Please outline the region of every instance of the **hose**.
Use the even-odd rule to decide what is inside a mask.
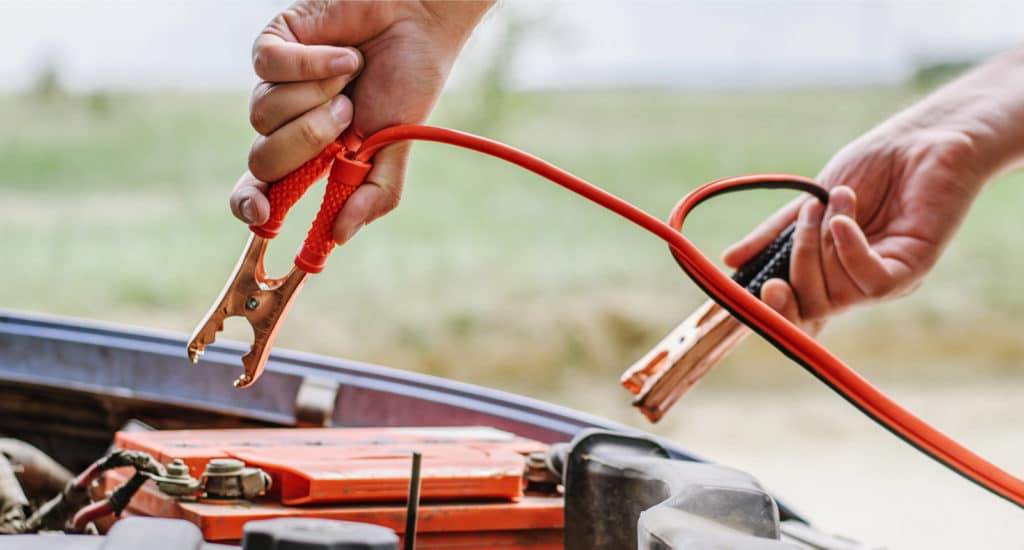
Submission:
[[[0,455],[4,455],[14,464],[20,467],[21,471],[17,472],[18,479],[29,499],[33,501],[48,497],[62,490],[72,476],[69,471],[41,450],[23,441],[9,438],[0,438]]]

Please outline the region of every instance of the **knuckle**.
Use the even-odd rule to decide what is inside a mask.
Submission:
[[[315,92],[322,101],[326,101],[341,93],[342,87],[340,84],[340,78],[328,78],[313,81]]]
[[[370,210],[370,215],[366,222],[371,222],[395,210],[399,205],[401,200],[402,190],[401,185],[390,185],[374,184],[381,190],[381,194],[377,198],[376,203]]]
[[[399,206],[401,199],[401,191],[396,188],[391,188],[386,191],[382,204],[383,213],[387,213],[393,211]]]
[[[300,77],[306,79],[315,79],[318,73],[316,62],[309,56],[298,56],[296,64]]]
[[[324,146],[335,137],[326,127],[327,125],[320,121],[320,117],[311,116],[301,122],[298,129],[299,133],[299,138],[303,144],[310,146],[312,148],[320,148]]]
[[[818,321],[823,320],[827,317],[829,309],[821,304],[809,303],[800,302],[800,317],[806,321]]]
[[[871,283],[866,284],[865,294],[869,299],[876,300],[880,300],[895,294],[900,294],[901,290],[898,285],[896,285],[894,281],[883,281],[885,282]]]
[[[268,81],[271,72],[273,63],[272,58],[271,47],[257,44],[253,50],[253,69],[257,76]]]
[[[258,133],[265,136],[271,132],[267,121],[266,114],[263,110],[257,107],[255,107],[250,110],[250,123],[253,129]]]
[[[269,133],[270,129],[267,126],[267,107],[270,94],[274,88],[272,84],[264,81],[256,85],[253,90],[250,100],[250,122],[253,128],[262,134]]]
[[[241,218],[241,208],[240,210],[241,198],[237,190],[233,190],[230,194],[228,198],[229,207],[233,215],[238,218]]]
[[[887,293],[888,295],[888,290],[881,285],[867,284],[869,285],[865,285],[864,293],[866,297],[873,300],[878,299],[884,298]]]
[[[791,263],[805,263],[807,258],[817,256],[819,253],[819,245],[817,242],[810,239],[799,239],[794,239],[792,251],[792,258]]]
[[[841,309],[849,307],[855,304],[858,298],[848,291],[842,290],[844,291],[839,291],[830,293],[830,300],[832,303],[834,309]]]
[[[250,173],[256,178],[263,181],[272,181],[273,179],[266,162],[265,155],[261,155],[260,139],[250,148],[247,163]]]

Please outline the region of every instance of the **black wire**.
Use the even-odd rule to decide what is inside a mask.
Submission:
[[[676,256],[673,249],[673,256],[684,272],[700,289],[719,305],[791,360],[795,362],[866,416],[906,443],[965,479],[987,491],[1023,509],[1024,505],[1015,502],[1009,497],[982,483],[948,461],[924,448],[898,431],[879,416],[861,406],[849,395],[826,379],[809,364],[780,342],[770,336],[744,315],[732,308],[700,282],[697,278],[686,269]],[[801,181],[787,180],[767,180],[746,185],[726,188],[709,194],[696,203],[694,207],[713,197],[730,192],[763,188],[770,189],[793,189],[810,193],[820,200],[823,204],[827,204],[829,194],[824,188]],[[759,252],[755,259],[761,257]]]
[[[134,496],[146,481],[150,478],[139,470],[132,477],[114,490],[107,499],[109,506],[115,515],[120,515]]]

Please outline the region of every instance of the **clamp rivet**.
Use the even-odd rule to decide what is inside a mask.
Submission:
[[[245,306],[249,311],[254,310],[258,308],[260,304],[259,300],[254,297],[250,297],[246,302]]]

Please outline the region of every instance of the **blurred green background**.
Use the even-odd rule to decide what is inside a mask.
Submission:
[[[327,269],[304,287],[279,336],[278,345],[439,375],[531,395],[650,429],[706,456],[751,472],[822,527],[898,548],[1015,547],[1017,511],[953,475],[877,427],[763,342],[751,337],[656,426],[646,426],[617,379],[628,366],[705,299],[675,265],[663,244],[625,221],[517,168],[469,152],[433,144],[417,144],[402,205],[333,254]],[[214,300],[241,251],[248,230],[228,212],[227,193],[243,169],[251,137],[245,95],[66,93],[53,78],[42,78],[31,91],[0,97],[0,258],[4,266],[1,307],[75,316],[188,333]],[[539,155],[663,217],[683,193],[714,177],[775,170],[813,176],[837,149],[961,69],[922,71],[920,79],[901,87],[730,91],[609,91],[513,92],[500,85],[500,74],[445,95],[431,123],[475,131]],[[1024,381],[1021,288],[1024,182],[1013,175],[984,191],[956,240],[922,288],[909,298],[849,313],[831,323],[821,338],[829,348],[916,412],[998,463],[1020,473]],[[792,196],[786,192],[761,191],[722,198],[700,208],[687,225],[687,233],[711,258]],[[321,198],[317,186],[290,215],[268,258],[271,272],[285,272]],[[243,321],[229,321],[224,338],[251,339]],[[936,517],[958,518],[936,527]]]
[[[617,382],[621,372],[706,299],[678,269],[663,244],[630,224],[524,171],[473,153],[433,144],[417,144],[402,205],[333,254],[326,271],[305,285],[279,336],[278,345],[439,375],[531,395],[649,429],[716,461],[748,471],[823,528],[894,548],[1020,548],[1018,510],[967,483],[884,431],[763,342],[751,337],[655,426],[648,426]],[[480,133],[535,153],[663,217],[689,189],[721,176],[766,171],[814,175],[840,147],[981,59],[1019,42],[1020,4],[1003,0],[963,2],[897,0],[553,2],[501,1],[467,45],[431,122]],[[247,229],[228,212],[227,194],[243,169],[253,133],[247,121],[251,39],[289,0],[101,2],[35,1],[4,4],[9,24],[0,41],[0,307],[82,317],[188,334],[216,297],[244,245]],[[1024,176],[991,183],[925,285],[908,298],[847,313],[829,324],[821,342],[899,401],[969,447],[1019,475],[1024,474],[1024,292],[1018,281],[1024,265]],[[723,197],[695,211],[686,232],[712,259],[792,195],[768,191]],[[291,214],[268,256],[271,272],[284,273],[313,216],[321,195],[317,187]],[[224,338],[251,339],[243,321],[229,322]]]
[[[281,334],[280,346],[354,358],[508,389],[547,398],[559,398],[580,381],[610,386],[622,370],[702,301],[700,293],[676,268],[663,244],[624,221],[532,175],[496,160],[440,145],[417,144],[403,204],[333,255],[327,270],[306,286]],[[42,85],[31,93],[0,98],[0,116],[7,127],[0,135],[0,211],[5,227],[0,252],[6,266],[0,301],[5,307],[52,312],[188,332],[214,299],[244,243],[246,230],[227,210],[226,195],[243,167],[250,138],[244,97],[213,95],[69,95]],[[890,89],[816,90],[713,93],[623,92],[506,93],[497,102],[447,95],[431,122],[474,130],[533,152],[663,217],[678,198],[700,183],[722,176],[763,170],[814,175],[836,150],[878,121],[922,95],[924,87]],[[1024,194],[1019,177],[1009,177],[984,192],[961,233],[923,288],[910,299],[846,316],[827,330],[823,339],[843,357],[872,376],[942,381],[991,373],[1019,373],[1023,345],[1012,320],[1024,312],[1024,296],[1017,282],[1024,254],[1017,254],[1024,226],[1019,210]],[[791,196],[783,191],[757,192],[720,199],[697,211],[686,233],[712,257]],[[766,345],[748,344],[713,374],[706,383],[756,387],[787,383],[800,373]],[[272,271],[285,271],[320,199],[316,187],[289,219],[268,255]],[[227,338],[248,339],[243,323],[228,325]],[[483,119],[461,105],[494,105]]]

